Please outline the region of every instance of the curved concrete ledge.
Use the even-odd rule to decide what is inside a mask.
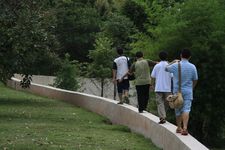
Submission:
[[[148,138],[150,138],[155,145],[160,148],[164,150],[208,150],[208,148],[203,145],[198,141],[190,135],[186,136],[183,136],[179,134],[175,133],[176,127],[172,124],[168,122],[162,125],[158,125],[158,117],[149,113],[145,112],[141,114],[138,113],[137,108],[129,105],[123,104],[125,105],[120,105],[116,104],[116,101],[109,99],[82,93],[70,91],[59,89],[53,87],[36,84],[32,83],[29,89],[22,89],[19,84],[20,84],[18,79],[12,78],[13,79],[8,81],[8,86],[18,90],[25,90],[38,95],[45,96],[51,98],[63,100],[65,101],[89,110],[106,117],[110,119],[112,123],[124,125],[128,127],[133,131],[141,134]]]

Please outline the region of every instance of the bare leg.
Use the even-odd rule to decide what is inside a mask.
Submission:
[[[123,94],[122,93],[118,93],[119,100],[119,104],[122,104],[123,102]]]
[[[182,132],[182,116],[180,115],[181,116],[176,116],[177,130],[176,132],[178,133]]]
[[[128,90],[124,90],[124,96],[127,97],[129,96],[129,91]]]
[[[128,90],[124,90],[123,93],[124,102],[128,104],[129,104],[129,100],[128,95],[129,97],[129,91]]]
[[[186,130],[188,126],[189,117],[189,113],[188,112],[184,112],[183,114],[182,112],[182,119],[183,125],[183,129]]]

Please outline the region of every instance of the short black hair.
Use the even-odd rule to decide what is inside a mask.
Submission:
[[[117,53],[120,55],[124,54],[123,53],[123,49],[121,47],[117,47]]]
[[[139,58],[143,57],[143,53],[141,51],[137,51],[139,52],[136,52],[136,57]]]
[[[159,54],[159,58],[163,61],[167,60],[168,54],[166,51],[161,51]]]
[[[183,58],[187,59],[191,57],[191,51],[189,49],[185,48],[181,51],[181,54],[182,58]]]

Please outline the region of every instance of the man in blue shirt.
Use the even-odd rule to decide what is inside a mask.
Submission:
[[[181,133],[183,135],[188,135],[188,132],[187,127],[188,129],[189,114],[191,110],[191,108],[193,97],[193,88],[196,86],[198,78],[197,70],[194,64],[190,63],[189,60],[191,58],[191,54],[190,50],[186,49],[183,49],[181,52],[181,61],[180,61],[181,67],[181,91],[184,101],[183,105],[181,108],[177,109],[175,109],[176,119],[177,124],[177,128],[176,132],[179,133]],[[177,63],[179,60],[174,60],[173,62],[169,64],[166,68],[166,71],[173,73],[173,84],[174,82],[173,88],[173,92],[176,93],[178,92],[179,84],[179,80],[178,63]]]

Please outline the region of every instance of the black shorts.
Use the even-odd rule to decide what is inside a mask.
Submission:
[[[123,93],[124,90],[129,90],[129,80],[128,79],[124,79],[122,82],[118,82],[117,80],[117,87],[118,93]]]

